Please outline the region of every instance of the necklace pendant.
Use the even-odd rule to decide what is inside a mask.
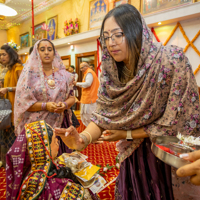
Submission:
[[[55,89],[55,81],[53,80],[49,80],[51,79],[47,80],[47,85],[48,83],[49,88],[54,89]]]

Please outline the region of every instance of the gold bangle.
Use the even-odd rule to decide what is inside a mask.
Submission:
[[[90,140],[89,145],[92,141],[92,137],[90,133],[86,131],[81,132],[84,133],[84,132],[88,134],[90,138]]]

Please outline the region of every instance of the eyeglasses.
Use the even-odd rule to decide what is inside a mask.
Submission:
[[[82,67],[79,68],[82,69],[86,67],[84,66]]]
[[[123,39],[124,32],[123,34],[123,32],[120,32],[112,34],[110,37],[105,36],[101,36],[100,39],[103,45],[108,45],[109,43],[109,38],[111,38],[112,42],[113,42],[117,45],[122,43]]]

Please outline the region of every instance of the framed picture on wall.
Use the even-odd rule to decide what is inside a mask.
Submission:
[[[194,1],[192,0],[141,0],[142,4],[142,14],[151,14],[155,12],[168,10],[173,8],[182,6],[188,4],[192,3]]]
[[[101,27],[101,24],[104,18],[108,11],[108,6],[105,2],[104,0],[92,0],[90,1],[89,12],[89,30],[99,28]]]
[[[122,4],[124,4],[129,3],[130,5],[131,1],[132,0],[115,0],[114,5],[114,7],[116,7]]]
[[[21,48],[28,47],[29,47],[29,32],[28,32],[26,33],[25,33],[21,35],[20,36],[20,46]]]
[[[50,40],[55,40],[57,36],[58,22],[58,16],[53,16],[55,17],[50,18],[47,20],[47,24],[49,31],[47,31],[47,39]]]
[[[46,38],[46,30],[44,30],[43,31],[42,26],[45,22],[43,22],[35,26],[34,27],[34,38],[32,38],[32,46],[39,40]]]

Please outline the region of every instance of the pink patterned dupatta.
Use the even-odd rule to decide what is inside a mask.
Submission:
[[[175,135],[179,132],[184,135],[187,134],[200,135],[200,111],[198,90],[195,78],[190,64],[188,59],[184,54],[182,49],[176,46],[164,46],[160,43],[153,43],[152,35],[150,30],[147,26],[142,16],[141,17],[143,26],[142,39],[142,46],[138,63],[136,76],[127,83],[122,83],[119,78],[118,69],[115,62],[106,48],[103,49],[102,64],[102,70],[96,110],[93,114],[92,121],[102,128],[110,130],[132,130],[143,127],[149,136],[158,135]],[[143,142],[143,138],[135,139],[132,143],[122,139],[117,145],[121,162],[132,154],[135,149]]]
[[[56,51],[56,53],[53,62],[53,66],[60,70],[56,71],[54,76],[56,88],[54,89],[50,89],[45,78],[43,73],[42,64],[38,51],[38,47],[39,41],[34,45],[33,51],[30,56],[29,59],[25,65],[18,81],[15,97],[15,105],[14,122],[16,134],[20,134],[25,124],[36,121],[43,120],[54,128],[56,127],[60,127],[62,123],[63,119],[63,114],[52,113],[47,111],[28,112],[27,110],[34,104],[37,102],[54,102],[56,103],[65,101],[73,91],[73,86],[72,84],[74,79],[74,75],[66,71],[65,67],[60,57]],[[71,115],[71,110],[69,109],[67,114]],[[52,79],[52,74],[47,78]]]

